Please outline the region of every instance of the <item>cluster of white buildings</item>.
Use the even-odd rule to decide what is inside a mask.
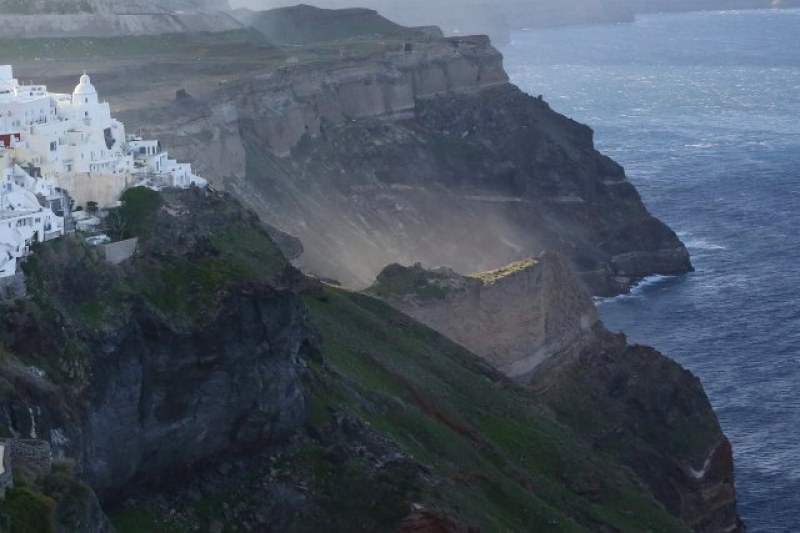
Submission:
[[[72,94],[50,93],[45,85],[22,85],[13,76],[12,66],[0,65],[0,213],[0,278],[15,275],[18,260],[26,255],[33,243],[58,237],[65,232],[64,217],[69,214],[71,201],[75,206],[86,206],[93,201],[101,208],[114,206],[124,190],[132,186],[172,187],[206,186],[205,180],[193,174],[191,166],[171,159],[158,141],[146,140],[126,134],[124,124],[111,117],[109,103],[101,102],[89,76],[84,74]]]

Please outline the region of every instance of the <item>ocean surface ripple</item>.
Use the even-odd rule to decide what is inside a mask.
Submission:
[[[686,276],[648,279],[630,295],[597,302],[608,328],[625,332],[633,342],[652,344],[694,372],[701,379],[734,448],[740,512],[751,532],[799,532],[800,526],[800,286],[797,267],[800,263],[800,72],[800,10],[714,12],[640,17],[637,23],[518,32],[503,50],[512,80],[532,95],[542,94],[554,109],[594,127],[599,148],[622,164],[652,212],[674,228],[690,250],[697,272]]]

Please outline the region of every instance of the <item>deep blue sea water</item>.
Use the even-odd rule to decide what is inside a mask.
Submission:
[[[690,249],[697,272],[683,277],[647,281],[630,295],[599,303],[602,318],[610,329],[626,331],[632,341],[656,346],[699,376],[734,447],[740,512],[751,532],[800,532],[800,206],[800,10],[720,12],[644,16],[632,24],[567,28],[518,32],[503,50],[512,80],[532,95],[543,94],[553,108],[595,128],[598,147],[623,165],[651,211],[676,230]]]

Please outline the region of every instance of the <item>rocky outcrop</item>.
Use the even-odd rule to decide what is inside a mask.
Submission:
[[[489,34],[494,42],[504,43],[509,41],[511,31],[527,28],[575,24],[621,22],[632,21],[633,13],[627,0],[464,0],[459,3],[456,10],[448,0],[406,0],[402,2],[387,0],[310,0],[309,4],[338,9],[364,7],[374,9],[395,22],[409,26],[432,24],[439,26],[449,35]],[[293,5],[293,0],[251,0],[247,2],[239,1],[238,5],[245,5],[253,9],[262,9]]]
[[[448,269],[428,271],[419,267],[389,266],[380,273],[369,291],[389,301],[397,308],[461,344],[482,357],[507,375],[525,384],[536,368],[547,359],[578,352],[594,340],[593,330],[599,319],[588,294],[575,279],[567,262],[555,254],[545,253],[538,258],[510,265],[500,270],[469,277],[460,275]]]
[[[510,377],[522,382],[565,423],[589,441],[592,447],[610,454],[632,469],[667,510],[696,532],[743,531],[736,510],[733,463],[730,445],[697,378],[652,348],[628,345],[624,336],[610,334],[599,321],[593,304],[564,261],[552,254],[545,254],[537,260],[514,264],[496,271],[465,277],[446,269],[427,271],[419,267],[388,266],[369,290],[416,319],[436,329],[476,353]]]
[[[186,11],[225,11],[230,9],[227,0],[23,0],[0,0],[0,13],[27,14],[64,14],[87,13],[114,14],[143,14],[172,13]]]
[[[235,11],[234,15],[243,23],[254,28],[263,33],[270,43],[277,45],[298,45],[346,40],[351,42],[356,40],[373,41],[375,37],[401,39],[405,38],[416,39],[428,35],[442,38],[442,32],[436,26],[416,29],[404,27],[383,17],[374,10],[359,8],[336,10],[321,9],[303,4],[283,8],[256,12],[245,10]]]
[[[160,474],[164,469],[175,468],[234,447],[250,443],[276,441],[289,435],[301,426],[304,416],[303,394],[300,388],[300,350],[310,333],[303,330],[304,308],[296,297],[253,286],[218,303],[214,328],[178,328],[146,310],[135,311],[136,318],[123,330],[97,339],[89,345],[106,359],[93,365],[94,378],[87,394],[90,404],[82,431],[84,478],[100,492],[120,487],[135,476]]]
[[[668,511],[678,517],[695,532],[745,531],[736,511],[733,459],[730,444],[722,431],[698,378],[650,347],[627,345],[624,336],[611,334],[599,327],[596,342],[571,358],[549,360],[537,373],[532,383],[533,393],[552,408],[565,423],[577,428],[590,439],[593,447],[605,451],[631,467]]]
[[[112,37],[180,33],[219,32],[242,29],[243,25],[230,15],[226,0],[70,0],[0,0],[0,23],[4,29],[3,39],[57,38],[62,37]]]
[[[255,219],[229,200],[185,192],[172,194],[162,206],[152,200],[127,199],[127,224],[143,234],[137,257],[119,266],[107,264],[96,252],[68,239],[41,251],[29,268],[34,300],[2,312],[3,348],[41,366],[33,372],[7,363],[1,375],[15,385],[0,404],[0,419],[7,433],[50,440],[56,456],[78,458],[81,477],[103,496],[111,494],[136,477],[146,478],[184,467],[206,457],[255,444],[278,442],[302,428],[306,411],[300,383],[303,358],[316,353],[316,337],[303,303],[291,287],[295,275]],[[76,272],[93,272],[91,283],[76,279]],[[257,246],[260,258],[244,247]],[[160,230],[149,234],[152,223]]]

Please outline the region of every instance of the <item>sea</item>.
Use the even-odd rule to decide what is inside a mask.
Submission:
[[[652,345],[698,375],[734,448],[739,511],[750,532],[800,532],[800,10],[765,10],[646,15],[639,17],[635,23],[518,31],[502,50],[511,80],[532,95],[542,95],[554,109],[594,128],[597,147],[623,165],[650,211],[671,226],[689,248],[696,271],[686,276],[648,278],[627,295],[597,302],[602,318],[609,329],[626,332],[631,342]]]

